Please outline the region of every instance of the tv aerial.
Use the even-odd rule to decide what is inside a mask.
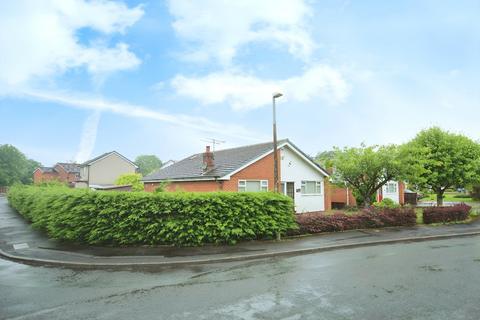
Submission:
[[[200,140],[207,142],[211,144],[212,144],[212,152],[215,152],[215,146],[221,144],[225,143],[226,141],[213,138],[205,138]]]

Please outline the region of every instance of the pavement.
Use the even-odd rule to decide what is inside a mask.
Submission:
[[[0,195],[0,257],[10,260],[27,264],[77,268],[123,268],[127,269],[139,267],[144,268],[150,267],[192,265],[260,259],[282,256],[291,256],[326,251],[387,244],[437,240],[459,237],[467,237],[480,235],[480,219],[470,223],[454,224],[435,226],[395,227],[391,228],[359,230],[288,238],[281,241],[254,241],[242,242],[235,245],[207,245],[199,247],[149,246],[125,247],[111,247],[75,245],[54,240],[48,238],[44,232],[35,229],[21,216],[8,206],[6,197]]]

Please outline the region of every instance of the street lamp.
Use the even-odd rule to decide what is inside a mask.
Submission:
[[[278,167],[278,161],[277,146],[277,142],[276,121],[276,110],[275,99],[280,97],[284,94],[277,92],[273,93],[272,97],[273,107],[273,141],[274,163],[274,192],[279,192],[279,186]]]

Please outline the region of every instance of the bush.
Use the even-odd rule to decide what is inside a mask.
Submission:
[[[160,182],[158,186],[154,191],[155,193],[166,192],[167,190],[167,188],[170,183],[171,182],[165,181],[161,181],[163,182]]]
[[[393,201],[394,200],[388,198],[384,198],[381,202],[377,202],[373,203],[373,206],[378,209],[382,209],[389,208],[389,209],[398,208],[401,206],[397,204]]]
[[[26,218],[32,221],[34,226],[44,229],[51,238],[90,244],[159,244],[196,245],[206,243],[234,243],[239,240],[266,238],[272,238],[278,233],[284,233],[288,230],[297,228],[294,219],[292,200],[288,197],[268,192],[250,193],[230,193],[226,192],[208,193],[169,193],[123,192],[107,193],[81,189],[54,188],[26,186],[19,186],[9,189],[8,196],[9,204]]]
[[[298,215],[296,219],[300,228],[300,232],[311,233],[342,231],[355,229],[378,228],[396,226],[413,226],[416,222],[416,212],[411,208],[402,208],[390,209],[389,208],[374,210],[364,210],[359,213],[350,215],[342,212],[338,212],[333,214],[315,213],[310,213]]]
[[[142,181],[141,182],[142,176],[140,173],[126,173],[128,174],[123,174],[118,177],[115,182],[115,184],[120,186],[127,185],[131,185],[131,190],[134,191],[143,191],[144,189],[144,185]]]
[[[47,187],[68,187],[68,183],[57,180],[53,179],[55,180],[44,181],[37,183],[36,186]]]
[[[462,204],[458,204],[454,206],[448,207],[431,207],[423,209],[423,220],[425,224],[438,223],[442,223],[456,221],[461,221],[465,220],[469,217],[469,213],[472,207],[463,203]]]

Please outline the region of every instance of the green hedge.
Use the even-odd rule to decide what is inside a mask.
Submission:
[[[32,222],[34,226],[44,229],[51,238],[90,244],[158,244],[197,245],[205,243],[232,243],[242,240],[274,237],[277,232],[284,233],[288,230],[297,228],[294,218],[293,204],[290,198],[279,194],[263,192],[257,193],[230,193],[226,192],[206,193],[157,193],[135,192],[103,192],[55,187],[15,186],[8,191],[8,199],[11,206]]]

